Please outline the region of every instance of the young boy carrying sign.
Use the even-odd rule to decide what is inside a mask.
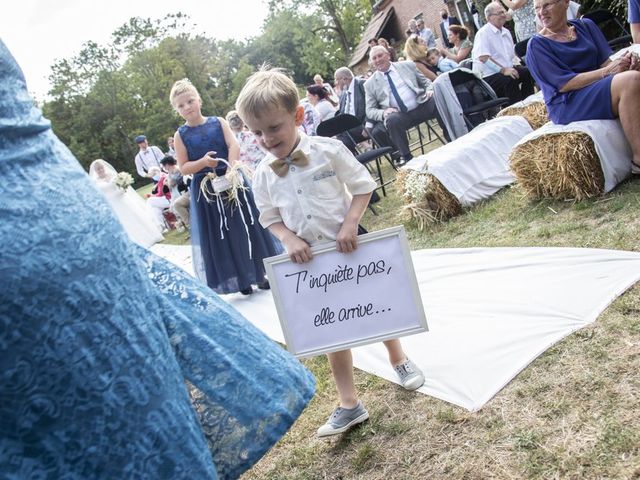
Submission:
[[[257,206],[260,211],[260,223],[280,240],[294,263],[304,263],[313,259],[310,245],[336,240],[338,252],[349,253],[356,249],[358,244],[358,226],[376,184],[367,171],[340,141],[322,137],[308,137],[298,129],[303,120],[304,110],[299,104],[298,91],[292,80],[277,70],[257,72],[248,79],[236,102],[236,109],[268,154],[258,166],[253,179],[253,190]],[[339,434],[368,419],[369,415],[357,395],[354,383],[351,350],[327,354],[339,396],[339,405],[316,434],[321,437]],[[406,356],[398,339],[384,341],[392,365],[399,376],[404,389],[415,390],[424,383],[424,375]]]

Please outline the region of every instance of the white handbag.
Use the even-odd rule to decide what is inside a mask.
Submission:
[[[228,190],[232,187],[232,183],[227,176],[227,174],[231,173],[231,167],[229,163],[225,159],[219,158],[218,161],[223,163],[227,165],[228,169],[226,174],[222,176],[219,176],[216,174],[215,178],[211,179],[210,181],[213,188],[213,193],[218,194],[224,192]]]

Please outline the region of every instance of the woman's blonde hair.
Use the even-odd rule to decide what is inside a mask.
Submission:
[[[273,108],[282,108],[291,113],[295,113],[299,103],[299,97],[297,87],[293,81],[279,69],[272,69],[264,68],[250,76],[246,82],[236,101],[236,109],[242,119],[260,118],[262,113],[267,110]]]
[[[187,93],[192,93],[196,95],[199,100],[201,100],[200,96],[197,90],[187,77],[177,81],[173,85],[170,92],[169,98],[171,106],[174,106],[174,101],[176,97],[182,94]]]
[[[407,40],[405,44],[404,51],[406,57],[413,61],[425,60],[427,56],[427,47],[422,43],[417,35],[413,34]]]

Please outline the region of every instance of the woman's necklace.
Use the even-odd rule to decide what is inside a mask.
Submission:
[[[572,41],[576,39],[575,26],[567,24],[567,32],[554,32],[547,27],[544,28],[547,33],[545,36],[551,37],[551,36],[555,37],[564,38],[568,41]]]

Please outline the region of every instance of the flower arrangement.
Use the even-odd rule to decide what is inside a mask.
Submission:
[[[248,189],[248,185],[245,185],[243,176],[250,177],[252,172],[250,167],[240,162],[236,162],[231,166],[225,159],[218,159],[229,166],[225,175],[219,178],[215,172],[208,173],[202,181],[200,187],[200,192],[208,202],[217,202],[220,195],[224,193],[228,201],[232,203],[238,203],[240,200],[240,193]]]
[[[128,187],[132,185],[134,181],[132,175],[127,172],[123,171],[115,175],[114,183],[116,186],[124,191],[126,191]]]
[[[404,183],[403,196],[411,202],[416,202],[422,200],[427,190],[428,184],[428,178],[425,173],[414,170],[407,170],[404,179]]]

